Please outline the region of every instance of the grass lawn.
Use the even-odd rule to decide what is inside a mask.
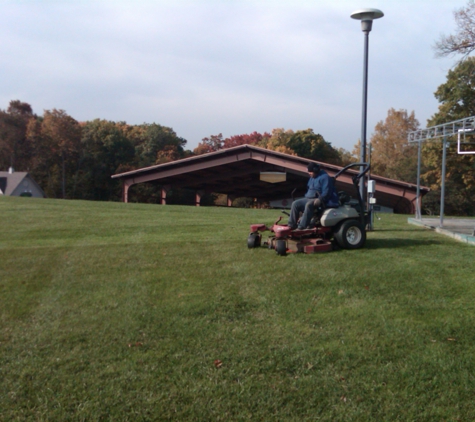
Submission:
[[[475,417],[475,275],[474,247],[407,223],[407,216],[381,214],[363,249],[311,255],[298,254],[280,257],[267,248],[247,249],[249,223],[272,223],[280,211],[51,200],[1,197],[0,206],[0,421],[9,421],[349,421],[474,421]]]

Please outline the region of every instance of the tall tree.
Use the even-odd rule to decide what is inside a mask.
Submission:
[[[111,175],[123,171],[131,170],[134,166],[134,146],[131,140],[125,135],[123,125],[104,120],[97,119],[88,122],[83,126],[81,142],[84,150],[84,158],[79,180],[80,191],[79,194],[82,199],[103,200],[119,200],[121,196],[121,188],[120,183],[116,180],[111,178]]]
[[[371,138],[371,161],[372,173],[382,176],[414,183],[415,181],[417,166],[417,148],[409,144],[407,140],[407,135],[409,131],[413,131],[418,129],[419,123],[415,116],[414,110],[409,115],[406,109],[397,110],[391,108],[388,112],[386,119],[377,123],[375,130]]]
[[[462,54],[462,60],[472,53],[475,49],[475,4],[474,0],[469,0],[466,6],[460,9],[454,11],[454,18],[457,26],[455,34],[451,35],[443,35],[435,44],[434,48],[437,56],[442,57],[458,54]]]
[[[50,111],[46,110],[43,116],[43,120],[41,124],[41,131],[43,136],[49,139],[51,148],[57,155],[60,159],[61,187],[61,192],[63,200],[67,197],[66,188],[66,177],[67,173],[74,173],[78,170],[76,165],[80,151],[81,128],[78,122],[70,116],[63,110],[54,109]]]
[[[339,152],[328,142],[324,139],[322,135],[314,133],[313,129],[307,129],[305,130],[299,130],[292,134],[287,144],[287,146],[295,152],[298,156],[328,163],[335,164],[341,164],[341,158]]]
[[[428,126],[433,126],[475,115],[475,57],[469,57],[447,73],[447,81],[438,87],[435,96],[440,103],[438,112],[432,116],[428,122]],[[457,215],[474,215],[475,179],[475,155],[457,155],[455,139],[451,139],[447,154],[447,162],[445,204],[445,209],[448,214]],[[440,193],[442,158],[442,142],[428,142],[424,145],[423,152],[425,168],[421,177],[423,182],[433,190],[426,197],[424,202],[430,206],[430,211],[434,213],[438,212]]]
[[[154,123],[152,124],[143,124],[135,127],[135,130],[132,131],[133,135],[132,139],[135,145],[137,164],[138,167],[144,167],[153,165],[163,161],[164,156],[162,151],[173,149],[176,157],[182,157],[184,154],[184,147],[187,141],[176,134],[171,128]]]
[[[9,108],[5,111],[0,109],[0,169],[6,169],[10,166],[22,171],[30,170],[30,161],[33,155],[30,147],[28,138],[26,136],[26,131],[29,120],[34,118],[33,112],[31,106],[27,103],[18,100],[14,100],[9,102]]]
[[[437,113],[429,120],[430,125],[435,125],[475,115],[475,57],[470,57],[457,65],[453,70],[449,70],[446,82],[438,87],[434,95],[440,103]]]

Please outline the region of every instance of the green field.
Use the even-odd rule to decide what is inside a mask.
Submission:
[[[272,223],[280,211],[226,208],[188,207],[2,197],[0,201],[0,420],[5,421],[454,421],[475,421],[475,276],[474,247],[407,223],[407,216],[381,214],[368,238],[365,249],[310,255],[298,254],[280,257],[267,248],[247,249],[249,223]]]

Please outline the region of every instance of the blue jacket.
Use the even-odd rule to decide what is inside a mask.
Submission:
[[[331,207],[335,207],[339,205],[339,199],[334,187],[333,179],[323,170],[320,171],[315,178],[311,177],[307,184],[308,190],[304,197],[309,198],[316,198],[318,193],[320,197],[323,201],[325,205]]]

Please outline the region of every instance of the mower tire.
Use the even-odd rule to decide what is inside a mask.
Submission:
[[[335,239],[341,248],[346,249],[358,249],[363,247],[365,243],[366,239],[366,232],[364,226],[360,221],[356,220],[346,220],[341,223],[337,229],[334,235]]]
[[[261,237],[260,235],[255,233],[251,233],[248,238],[247,244],[248,246],[248,248],[253,248],[260,247],[261,245]]]
[[[275,249],[277,254],[281,256],[286,256],[287,252],[287,245],[285,240],[278,239],[280,240],[276,240],[276,245]]]

